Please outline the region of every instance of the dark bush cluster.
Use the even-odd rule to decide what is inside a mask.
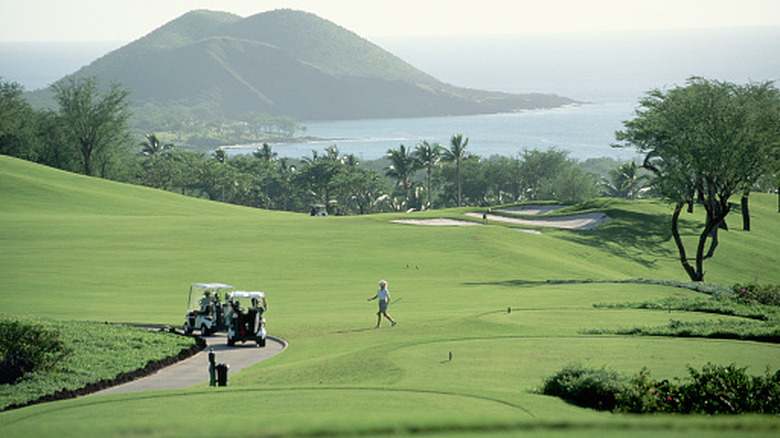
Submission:
[[[733,293],[728,296],[739,303],[746,304],[757,303],[772,306],[780,306],[780,285],[776,285],[768,284],[762,285],[755,283],[750,283],[743,285],[737,284],[732,287]]]
[[[597,369],[588,368],[575,363],[566,367],[546,380],[543,385],[542,394],[557,396],[575,405],[601,410],[613,410],[616,405],[616,395],[623,391],[626,383],[625,378],[614,372],[605,368]]]
[[[577,365],[568,367],[547,379],[542,388],[542,394],[557,396],[579,406],[618,412],[637,413],[731,414],[756,413],[780,415],[780,370],[772,374],[768,369],[763,376],[751,376],[746,373],[746,368],[739,368],[734,365],[722,366],[708,364],[699,371],[689,367],[689,380],[652,380],[646,368],[629,380],[614,372],[604,369],[590,369]]]
[[[30,372],[49,369],[68,354],[68,350],[60,339],[57,331],[47,329],[33,324],[16,321],[0,321],[0,359],[0,383],[14,383],[25,374]]]

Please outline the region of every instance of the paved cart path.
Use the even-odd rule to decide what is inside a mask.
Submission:
[[[185,388],[209,381],[209,366],[208,355],[210,350],[214,352],[217,364],[224,363],[229,365],[228,376],[228,386],[230,382],[230,375],[279,353],[285,349],[287,344],[284,340],[269,336],[265,347],[257,347],[254,342],[238,343],[233,347],[227,347],[226,334],[220,333],[204,338],[208,345],[204,350],[189,358],[174,364],[148,376],[120,385],[96,392],[90,395],[116,394],[128,392],[165,389],[178,389]]]

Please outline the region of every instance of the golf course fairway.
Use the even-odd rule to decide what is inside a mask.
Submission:
[[[268,295],[267,329],[290,344],[283,353],[230,376],[228,388],[210,388],[206,383],[191,388],[88,397],[41,404],[0,413],[0,437],[223,436],[420,436],[659,437],[778,436],[780,418],[760,415],[705,416],[612,414],[580,408],[535,392],[544,379],[569,364],[579,363],[632,375],[647,367],[655,378],[686,377],[688,366],[737,364],[755,375],[780,368],[780,345],[740,340],[585,334],[586,330],[658,326],[675,321],[697,321],[741,318],[693,312],[602,308],[593,304],[633,302],[705,294],[664,284],[623,282],[630,279],[686,282],[669,229],[671,206],[657,200],[595,200],[588,205],[612,219],[591,232],[541,228],[542,234],[520,233],[509,224],[470,226],[418,226],[390,222],[404,217],[466,219],[467,208],[418,213],[339,217],[259,210],[229,205],[67,173],[0,155],[0,312],[7,316],[30,315],[53,319],[182,325],[190,282],[224,282],[243,290],[262,290]],[[705,261],[707,283],[780,283],[780,222],[776,195],[751,194],[752,232],[742,231],[739,211],[728,216],[730,231],[722,231],[715,256]],[[376,301],[369,302],[380,279],[388,280],[393,303],[388,310],[399,325],[376,325]],[[694,243],[704,209],[680,217],[684,240]]]

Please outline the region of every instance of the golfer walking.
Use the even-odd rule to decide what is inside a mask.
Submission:
[[[396,321],[391,318],[387,311],[390,299],[390,294],[387,288],[388,283],[384,280],[380,280],[379,285],[380,287],[375,296],[367,300],[369,301],[377,299],[379,300],[379,310],[377,313],[378,319],[375,328],[379,328],[383,314],[391,323],[391,327],[396,325]]]

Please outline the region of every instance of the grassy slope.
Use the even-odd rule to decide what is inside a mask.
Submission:
[[[635,277],[686,280],[666,231],[669,209],[661,203],[606,203],[601,207],[616,220],[593,232],[550,231],[539,237],[503,227],[422,227],[387,223],[391,215],[343,218],[314,218],[304,215],[254,210],[185,198],[171,194],[67,174],[0,156],[0,277],[3,281],[0,308],[11,314],[35,313],[56,318],[181,324],[189,282],[224,281],[243,289],[261,289],[269,293],[269,331],[292,342],[286,353],[231,377],[230,388],[214,391],[202,386],[193,390],[114,396],[54,403],[0,414],[0,429],[12,435],[67,431],[74,436],[135,434],[204,436],[219,432],[243,437],[262,433],[344,433],[350,431],[524,430],[545,435],[554,427],[580,435],[619,436],[627,426],[635,433],[715,434],[743,427],[771,437],[780,427],[778,420],[750,417],[708,419],[665,417],[638,418],[595,413],[529,392],[545,377],[573,360],[632,373],[647,365],[656,377],[684,376],[686,363],[697,367],[709,361],[749,366],[755,374],[780,363],[780,349],[758,343],[688,339],[593,337],[577,334],[580,329],[667,323],[669,318],[692,320],[709,316],[633,310],[595,310],[591,303],[660,297],[686,291],[646,285],[616,284],[545,285],[547,279],[614,279]],[[716,257],[706,263],[710,282],[780,282],[778,246],[780,223],[772,196],[753,196],[754,232],[725,232]],[[403,299],[390,308],[400,326],[373,331],[375,303],[366,303],[380,278],[388,279],[393,296]],[[220,420],[203,425],[202,415],[209,408],[220,413]],[[124,414],[109,423],[101,419],[118,412]],[[457,209],[443,213],[455,217]]]

